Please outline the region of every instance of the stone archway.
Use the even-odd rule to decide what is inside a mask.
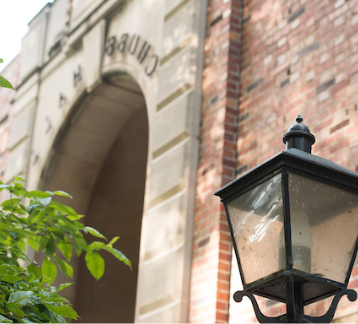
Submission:
[[[47,190],[64,190],[75,196],[70,205],[78,211],[86,215],[85,221],[86,225],[93,226],[108,238],[120,236],[115,246],[132,261],[132,270],[105,252],[101,253],[106,263],[105,275],[98,282],[92,277],[86,267],[83,256],[74,264],[75,274],[73,287],[67,291],[66,297],[72,301],[83,322],[134,322],[138,269],[139,249],[146,177],[148,146],[148,116],[144,97],[137,83],[129,75],[117,75],[107,79],[89,95],[83,97],[71,111],[70,116],[61,128],[53,146],[50,160],[41,177],[41,187]]]

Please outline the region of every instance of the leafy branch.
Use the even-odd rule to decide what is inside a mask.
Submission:
[[[87,267],[93,276],[97,279],[101,278],[105,269],[105,263],[98,251],[105,250],[130,267],[130,262],[123,253],[112,246],[120,237],[115,237],[108,243],[104,243],[108,240],[97,230],[88,226],[84,226],[79,220],[84,216],[78,214],[70,207],[53,200],[55,196],[73,197],[62,191],[27,191],[21,184],[26,180],[18,175],[12,185],[6,185],[0,182],[0,191],[5,190],[10,194],[10,198],[1,203],[0,208],[0,322],[63,322],[65,318],[74,319],[78,316],[67,300],[57,294],[71,284],[62,285],[58,288],[51,286],[57,275],[58,269],[68,276],[73,278],[73,270],[70,263],[74,250],[78,257],[84,252]],[[45,255],[41,268],[31,262],[25,254],[26,243],[36,251],[43,252]],[[86,233],[102,240],[87,243],[85,237]],[[31,263],[26,269],[21,267],[17,261],[21,260]],[[28,201],[27,207],[22,203]]]

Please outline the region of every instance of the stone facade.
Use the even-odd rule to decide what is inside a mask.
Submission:
[[[7,160],[9,152],[9,139],[12,122],[11,109],[11,103],[15,96],[15,91],[5,88],[0,88],[0,157],[0,178],[2,182],[4,179],[5,170],[7,166]],[[20,62],[20,54],[2,71],[1,75],[12,82],[13,87],[17,87],[19,84]]]
[[[64,293],[74,304],[84,322],[187,322],[189,292],[196,177],[199,135],[202,69],[205,22],[206,2],[199,0],[181,1],[165,0],[108,1],[98,0],[57,0],[44,7],[29,24],[29,31],[23,40],[19,84],[9,113],[8,106],[4,107],[11,121],[11,132],[3,155],[7,160],[3,181],[7,183],[17,174],[25,176],[27,187],[44,189],[61,188],[77,197],[70,204],[80,212],[87,214],[86,222],[97,228],[107,236],[121,236],[117,246],[133,263],[133,271],[107,257],[107,271],[99,286],[84,268],[83,260],[73,261],[75,272],[75,285]]]
[[[84,322],[256,322],[249,300],[236,305],[231,296],[241,285],[224,210],[214,191],[284,149],[282,136],[300,113],[316,138],[313,153],[338,163],[354,171],[358,170],[357,96],[358,67],[358,0],[110,0],[56,0],[44,7],[29,24],[29,33],[24,37],[21,54],[1,73],[16,86],[16,92],[0,88],[0,176],[3,182],[9,183],[15,175],[24,175],[28,189],[65,190],[75,197],[70,203],[77,211],[86,215],[85,223],[94,226],[107,236],[122,236],[115,246],[132,260],[133,271],[106,256],[106,275],[97,283],[89,274],[82,259],[73,261],[75,284],[64,291]],[[353,322],[357,320],[356,304],[341,300],[335,322]],[[285,311],[284,305],[261,298],[258,303],[266,315],[275,316]],[[306,313],[313,315],[324,313],[329,308],[329,300],[306,306]],[[354,268],[350,287],[358,288],[358,268]]]

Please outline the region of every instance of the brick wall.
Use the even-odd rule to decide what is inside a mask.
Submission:
[[[0,179],[2,182],[5,169],[7,158],[9,152],[8,148],[8,144],[11,126],[11,117],[9,114],[11,106],[11,102],[14,98],[16,93],[14,90],[5,88],[0,88]],[[20,58],[19,54],[0,74],[12,83],[13,87],[16,88],[19,84]]]
[[[285,148],[281,137],[295,121],[297,114],[303,114],[304,121],[316,138],[316,143],[313,147],[313,154],[329,159],[354,171],[358,171],[358,0],[244,0],[241,55],[240,94],[239,100],[237,154],[237,175],[242,174]],[[249,303],[237,304],[230,300],[230,323],[256,321]],[[358,318],[344,316],[356,312],[357,307],[356,303],[350,303],[344,296],[336,314],[337,320],[350,321]],[[276,316],[285,311],[284,305],[261,299],[260,305],[265,315]],[[310,305],[305,310],[307,314],[316,315],[327,312],[331,300],[327,300]],[[232,282],[232,292],[238,290],[240,282],[237,267],[233,263]],[[358,269],[354,268],[350,288],[358,288]]]
[[[205,59],[203,75],[203,97],[201,113],[201,124],[199,162],[197,177],[197,185],[195,219],[192,272],[189,322],[228,322],[229,288],[231,265],[231,241],[224,210],[218,198],[213,196],[213,192],[234,178],[236,166],[236,144],[237,122],[239,91],[239,62],[241,11],[241,1],[211,0],[208,3],[207,26],[205,48]]]
[[[300,1],[256,0],[244,2],[244,22],[242,40],[241,91],[239,115],[238,164],[239,173],[248,170],[283,149],[281,137],[292,123],[299,112],[303,115],[306,123],[317,138],[317,144],[313,146],[313,152],[355,170],[358,161],[356,152],[357,136],[354,136],[354,129],[357,122],[357,102],[356,83],[358,79],[358,2],[354,0],[344,1]]]

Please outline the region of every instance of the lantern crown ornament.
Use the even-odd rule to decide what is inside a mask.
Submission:
[[[303,118],[299,115],[294,124],[283,137],[286,149],[215,192],[224,204],[244,290],[234,293],[234,300],[240,302],[245,295],[252,301],[257,319],[263,323],[288,322],[303,322],[326,323],[332,320],[340,299],[344,294],[353,302],[357,297],[356,292],[347,288],[358,248],[358,174],[333,162],[311,154],[311,147],[316,141],[306,125],[302,124]],[[262,314],[258,306],[254,294],[285,303],[287,313],[278,317],[268,317]],[[328,297],[335,295],[327,314],[314,318],[304,314],[304,306]]]
[[[303,119],[301,115],[298,115],[296,119],[297,123],[291,126],[283,137],[283,141],[286,145],[286,150],[292,148],[296,148],[311,154],[311,147],[315,142],[315,137],[311,133],[309,129],[306,125],[302,124]]]

